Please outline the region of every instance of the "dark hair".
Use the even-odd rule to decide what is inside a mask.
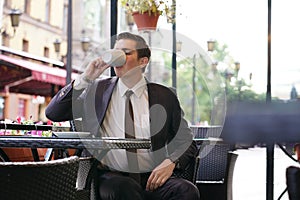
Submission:
[[[125,39],[129,39],[135,41],[136,41],[136,48],[138,56],[138,59],[143,57],[147,57],[149,60],[151,56],[151,51],[149,47],[143,37],[142,37],[138,35],[127,32],[125,32],[118,34],[117,39],[118,40]]]

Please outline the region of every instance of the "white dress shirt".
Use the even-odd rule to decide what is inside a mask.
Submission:
[[[126,98],[125,93],[128,89],[124,84],[120,78],[113,92],[112,97],[110,102],[102,125],[100,131],[103,137],[110,137],[125,138],[125,128],[124,124],[125,110],[125,102]],[[148,92],[145,78],[142,78],[134,87],[130,89],[133,93],[130,98],[132,104],[134,116],[135,132],[136,138],[146,139],[150,139],[149,105],[148,96]],[[126,149],[114,149],[109,151],[107,155],[103,158],[102,162],[111,168],[120,171],[127,171],[128,167],[126,153]],[[152,154],[149,149],[138,149],[138,160],[140,171],[145,172],[153,171],[154,166],[154,162],[152,158]]]

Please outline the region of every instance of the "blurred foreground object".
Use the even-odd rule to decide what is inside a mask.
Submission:
[[[300,141],[300,102],[292,102],[284,103],[280,102],[264,103],[240,102],[234,102],[229,104],[228,104],[226,116],[224,125],[221,136],[226,141],[232,143],[242,142],[249,143],[272,143],[287,142],[296,143]]]

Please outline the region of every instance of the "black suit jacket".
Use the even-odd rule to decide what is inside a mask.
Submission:
[[[170,88],[157,84],[148,82],[147,85],[149,100],[150,122],[151,144],[152,150],[155,154],[155,161],[157,165],[168,156],[172,160],[179,160],[179,166],[184,167],[191,161],[189,160],[195,158],[197,151],[196,145],[193,141],[193,134],[186,121],[183,117],[183,113],[176,95]],[[95,135],[100,135],[100,127],[103,122],[112,94],[118,80],[119,80],[116,76],[111,78],[97,80],[85,90],[74,90],[71,83],[59,91],[51,101],[46,110],[46,115],[50,120],[57,121],[65,121],[77,118],[82,117],[84,129]]]

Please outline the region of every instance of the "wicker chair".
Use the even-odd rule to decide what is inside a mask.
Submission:
[[[79,163],[79,159],[76,155],[71,157],[52,161],[30,162],[0,162],[0,199],[11,200],[70,200],[75,199],[76,191],[76,182]]]
[[[99,196],[97,192],[97,182],[96,176],[97,178],[97,168],[98,162],[95,158],[91,157],[81,157],[79,163],[79,168],[78,172],[77,185],[76,200],[89,200],[87,199],[94,200],[99,199]]]
[[[174,170],[173,175],[173,176],[183,178],[190,181],[196,185],[196,182],[198,171],[200,160],[200,156],[198,156],[188,164],[185,169],[179,170]]]
[[[299,200],[300,198],[300,189],[299,191],[300,185],[300,168],[295,166],[289,166],[286,170],[286,179],[287,189],[288,195],[290,200]]]
[[[204,200],[209,199],[228,200],[232,200],[232,188],[233,174],[235,165],[238,155],[234,153],[229,151],[224,146],[220,145],[216,145],[210,153],[205,157],[201,158],[199,166],[198,176],[196,182],[198,188],[200,192],[201,198]]]

